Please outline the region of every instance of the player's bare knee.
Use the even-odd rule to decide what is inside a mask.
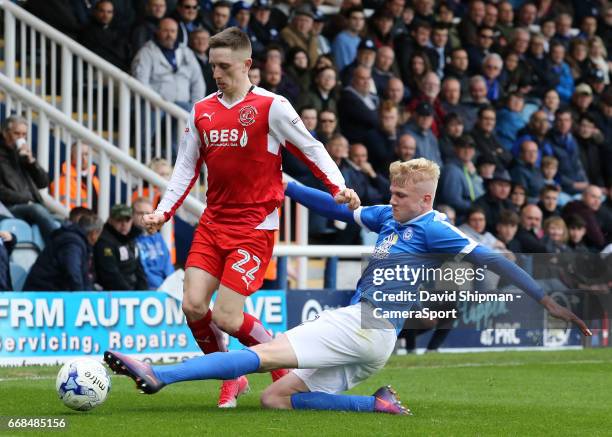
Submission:
[[[204,306],[195,304],[185,299],[182,303],[182,310],[188,320],[192,321],[201,319],[205,316],[208,309]]]
[[[290,409],[292,408],[290,396],[282,395],[275,390],[270,388],[265,390],[262,394],[260,398],[260,402],[262,407],[268,409]]]

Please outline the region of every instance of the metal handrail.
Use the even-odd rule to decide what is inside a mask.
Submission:
[[[135,175],[164,190],[169,182],[163,178],[149,168],[123,152],[114,145],[98,136],[54,107],[26,89],[16,84],[5,75],[0,73],[0,88],[15,96],[20,100],[37,109],[40,118],[47,118],[62,126],[77,137],[85,141],[92,147],[102,154],[107,156],[118,162]],[[183,204],[187,211],[193,214],[200,215],[204,208],[204,203],[195,199],[191,196],[187,196]],[[106,196],[100,194],[99,205],[99,213],[102,218],[107,218],[110,201],[110,193],[107,189]],[[47,138],[47,143],[50,131],[48,121],[39,124],[39,131],[44,126],[49,130],[47,134],[39,132],[39,139]],[[41,144],[39,140],[39,150],[48,150],[48,145]],[[42,161],[49,157],[38,157]]]

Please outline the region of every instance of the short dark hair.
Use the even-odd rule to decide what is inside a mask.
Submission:
[[[80,217],[77,223],[83,230],[87,234],[94,231],[102,231],[104,224],[103,222],[95,213],[91,212],[91,213],[83,215]]]
[[[75,207],[70,210],[68,220],[73,223],[78,223],[80,218],[84,216],[85,215],[89,215],[94,214],[92,210],[88,208],[80,206],[76,206],[78,207]]]
[[[502,225],[507,225],[518,226],[520,219],[517,213],[513,211],[508,209],[505,209],[500,212],[499,220],[498,218],[497,224]]]
[[[482,207],[478,206],[472,206],[468,211],[466,215],[466,218],[468,218],[474,214],[479,213],[483,214],[485,217],[486,220],[486,215],[485,211]]]
[[[230,27],[212,36],[210,39],[209,45],[210,49],[219,48],[228,48],[234,51],[241,50],[245,50],[249,52],[249,57],[251,56],[252,50],[251,43],[248,35],[237,27]]]
[[[231,2],[224,0],[220,0],[214,3],[213,2],[212,8],[213,10],[218,8],[221,7],[225,7],[231,9],[233,5]]]
[[[572,214],[565,218],[566,226],[567,224],[568,229],[577,229],[586,228],[586,223],[584,219],[580,216],[576,214]]]
[[[540,190],[539,194],[542,195],[552,191],[552,192],[556,192],[558,193],[560,191],[558,187],[557,186],[548,184],[548,185],[543,186]]]

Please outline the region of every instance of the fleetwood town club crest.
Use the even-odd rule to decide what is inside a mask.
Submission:
[[[241,125],[245,127],[250,125],[255,122],[255,117],[258,113],[255,107],[251,106],[252,105],[248,105],[241,108],[239,114],[239,121]]]

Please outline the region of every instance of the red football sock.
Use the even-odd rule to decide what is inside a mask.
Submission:
[[[223,352],[227,351],[222,332],[220,331],[212,321],[212,312],[209,310],[203,318],[195,321],[187,321],[189,327],[198,345],[205,355],[216,352]]]
[[[243,323],[237,332],[232,335],[239,340],[244,346],[250,347],[259,344],[268,342],[273,340],[273,338],[263,325],[260,320],[247,313],[243,313],[244,317]]]

